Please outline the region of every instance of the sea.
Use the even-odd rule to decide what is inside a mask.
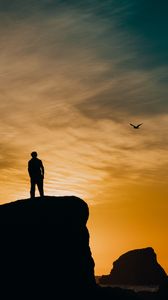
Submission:
[[[131,285],[115,285],[113,284],[103,285],[99,283],[99,276],[96,276],[96,281],[100,286],[105,287],[118,287],[124,289],[132,290],[136,292],[146,291],[153,292],[157,292],[159,288],[159,286],[157,285],[146,286],[142,285],[135,285],[137,286]]]

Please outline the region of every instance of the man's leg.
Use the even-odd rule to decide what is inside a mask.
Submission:
[[[42,179],[38,179],[37,184],[40,196],[43,197],[44,195],[43,182],[43,177]]]
[[[35,180],[31,178],[31,185],[30,194],[31,198],[34,198],[35,196]]]

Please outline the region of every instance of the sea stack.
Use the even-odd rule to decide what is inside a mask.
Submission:
[[[100,284],[134,285],[143,285],[147,286],[152,285],[159,285],[163,283],[167,277],[166,273],[157,261],[156,255],[152,247],[147,247],[147,248],[132,250],[122,255],[113,263],[113,267],[109,275],[103,275],[99,280]]]

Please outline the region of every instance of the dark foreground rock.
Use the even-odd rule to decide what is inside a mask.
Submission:
[[[89,234],[86,225],[88,219],[89,213],[87,204],[82,200],[76,197],[47,197],[40,198],[21,200],[0,206],[0,282],[1,288],[0,293],[5,292],[5,299],[12,298],[18,298],[41,299],[42,296],[48,299],[53,298],[60,292],[63,296],[67,294],[71,294],[80,292],[82,294],[95,287],[94,264],[89,245]]]
[[[158,299],[161,300],[159,299],[163,300],[167,300],[168,298],[168,275],[167,278],[162,283],[159,287],[159,289],[157,295]]]
[[[113,263],[113,267],[110,274],[102,276],[98,281],[102,284],[106,284],[129,285],[135,285],[133,286],[139,285],[146,286],[155,285],[157,286],[163,283],[167,277],[167,276],[163,268],[158,264],[155,252],[154,252],[153,248],[149,247],[148,248],[133,250],[126,253],[121,256]]]

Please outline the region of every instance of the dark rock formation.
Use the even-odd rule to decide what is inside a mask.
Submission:
[[[7,204],[0,205],[0,274],[0,294],[5,291],[5,296],[0,299],[41,299],[42,297],[48,299],[54,299],[58,292],[62,294],[59,299],[64,299],[65,294],[77,296],[79,293],[84,295],[89,290],[95,287],[94,268],[94,263],[89,246],[89,236],[86,224],[89,213],[87,204],[82,200],[76,197],[52,197],[46,196],[42,198],[38,197],[34,199],[21,200]]]
[[[160,285],[165,279],[167,275],[166,274],[162,267],[158,264],[155,252],[150,246],[149,248],[139,249],[130,251],[124,254],[117,259],[113,264],[113,268],[110,274],[102,276],[99,280],[99,283],[102,284],[137,285]]]

